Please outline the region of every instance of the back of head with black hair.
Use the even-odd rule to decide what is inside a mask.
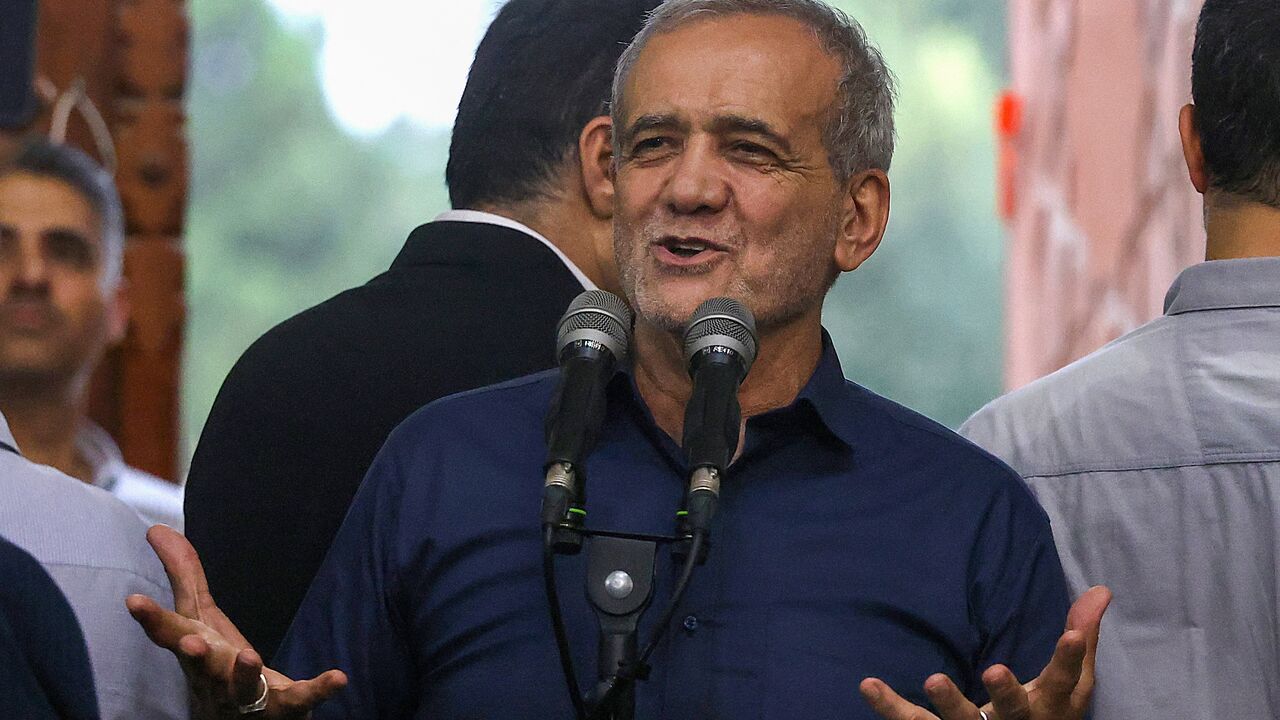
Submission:
[[[1280,209],[1280,3],[1275,0],[1206,0],[1199,18],[1192,60],[1192,86],[1196,116],[1211,188]]]
[[[112,287],[121,276],[125,224],[121,201],[111,175],[84,152],[68,145],[58,144],[42,138],[27,141],[15,157],[0,166],[0,176],[22,173],[61,181],[77,191],[89,204],[98,215],[101,221],[104,264],[103,281],[105,286]]]
[[[659,4],[659,0],[510,0],[498,13],[477,49],[454,125],[446,176],[452,206],[460,209],[485,204],[519,203],[548,195],[565,162],[576,157],[579,133],[591,118],[606,112],[616,60],[643,24],[647,12]]]

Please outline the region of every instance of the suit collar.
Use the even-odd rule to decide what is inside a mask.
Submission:
[[[451,211],[415,229],[392,264],[392,269],[428,265],[501,265],[515,267],[564,268],[586,289],[595,289],[595,285],[566,257],[545,238],[523,225],[499,216],[473,211]]]

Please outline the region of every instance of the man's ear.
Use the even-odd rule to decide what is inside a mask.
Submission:
[[[612,122],[608,116],[598,116],[589,121],[580,134],[579,145],[580,170],[584,185],[584,191],[589,205],[594,215],[603,220],[611,220],[613,212],[614,187],[612,169]]]
[[[856,175],[849,181],[844,191],[842,217],[834,253],[834,261],[841,272],[849,272],[857,268],[875,252],[883,237],[888,221],[890,206],[890,182],[884,170],[874,169]]]
[[[1199,193],[1203,194],[1208,191],[1209,182],[1196,115],[1196,107],[1192,104],[1187,104],[1181,109],[1179,117],[1179,130],[1184,157],[1192,184]]]
[[[107,291],[106,304],[105,310],[106,314],[107,343],[108,347],[115,346],[123,340],[127,331],[131,308],[129,293],[128,281],[122,277],[117,283],[115,288]]]

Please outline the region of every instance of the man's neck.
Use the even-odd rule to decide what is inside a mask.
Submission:
[[[1206,214],[1207,247],[1206,260],[1216,260],[1280,256],[1280,210],[1257,202],[1244,201],[1220,196],[1209,201],[1209,208]]]
[[[23,456],[36,463],[51,466],[71,476],[91,483],[93,471],[91,466],[78,450],[76,440],[85,416],[85,409],[82,401],[66,393],[50,390],[42,392],[16,395],[9,393],[0,398],[0,405]]]
[[[513,204],[479,204],[472,209],[497,215],[523,224],[549,240],[598,287],[616,293],[620,291],[616,271],[613,267],[611,254],[603,256],[600,248],[611,248],[611,225],[591,214],[585,203],[566,200],[559,197]]]
[[[812,315],[774,330],[762,332],[757,358],[739,392],[744,428],[746,419],[791,404],[810,379],[821,357],[822,347],[819,307]],[[692,393],[692,383],[683,357],[682,338],[638,319],[633,340],[635,377],[638,390],[658,426],[679,443],[682,436],[685,407]]]

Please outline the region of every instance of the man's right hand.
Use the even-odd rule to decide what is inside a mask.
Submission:
[[[264,666],[261,658],[213,601],[198,555],[184,536],[162,524],[150,528],[146,537],[167,571],[173,591],[175,612],[166,610],[146,595],[133,595],[126,599],[127,609],[155,644],[172,652],[178,659],[188,679],[192,694],[195,720],[237,720],[242,717],[238,707],[253,703],[262,693],[260,674],[266,677],[269,701],[264,712],[252,714],[253,718],[300,719],[308,717],[310,711],[347,684],[346,675],[338,670],[330,670],[310,680],[293,680]]]

